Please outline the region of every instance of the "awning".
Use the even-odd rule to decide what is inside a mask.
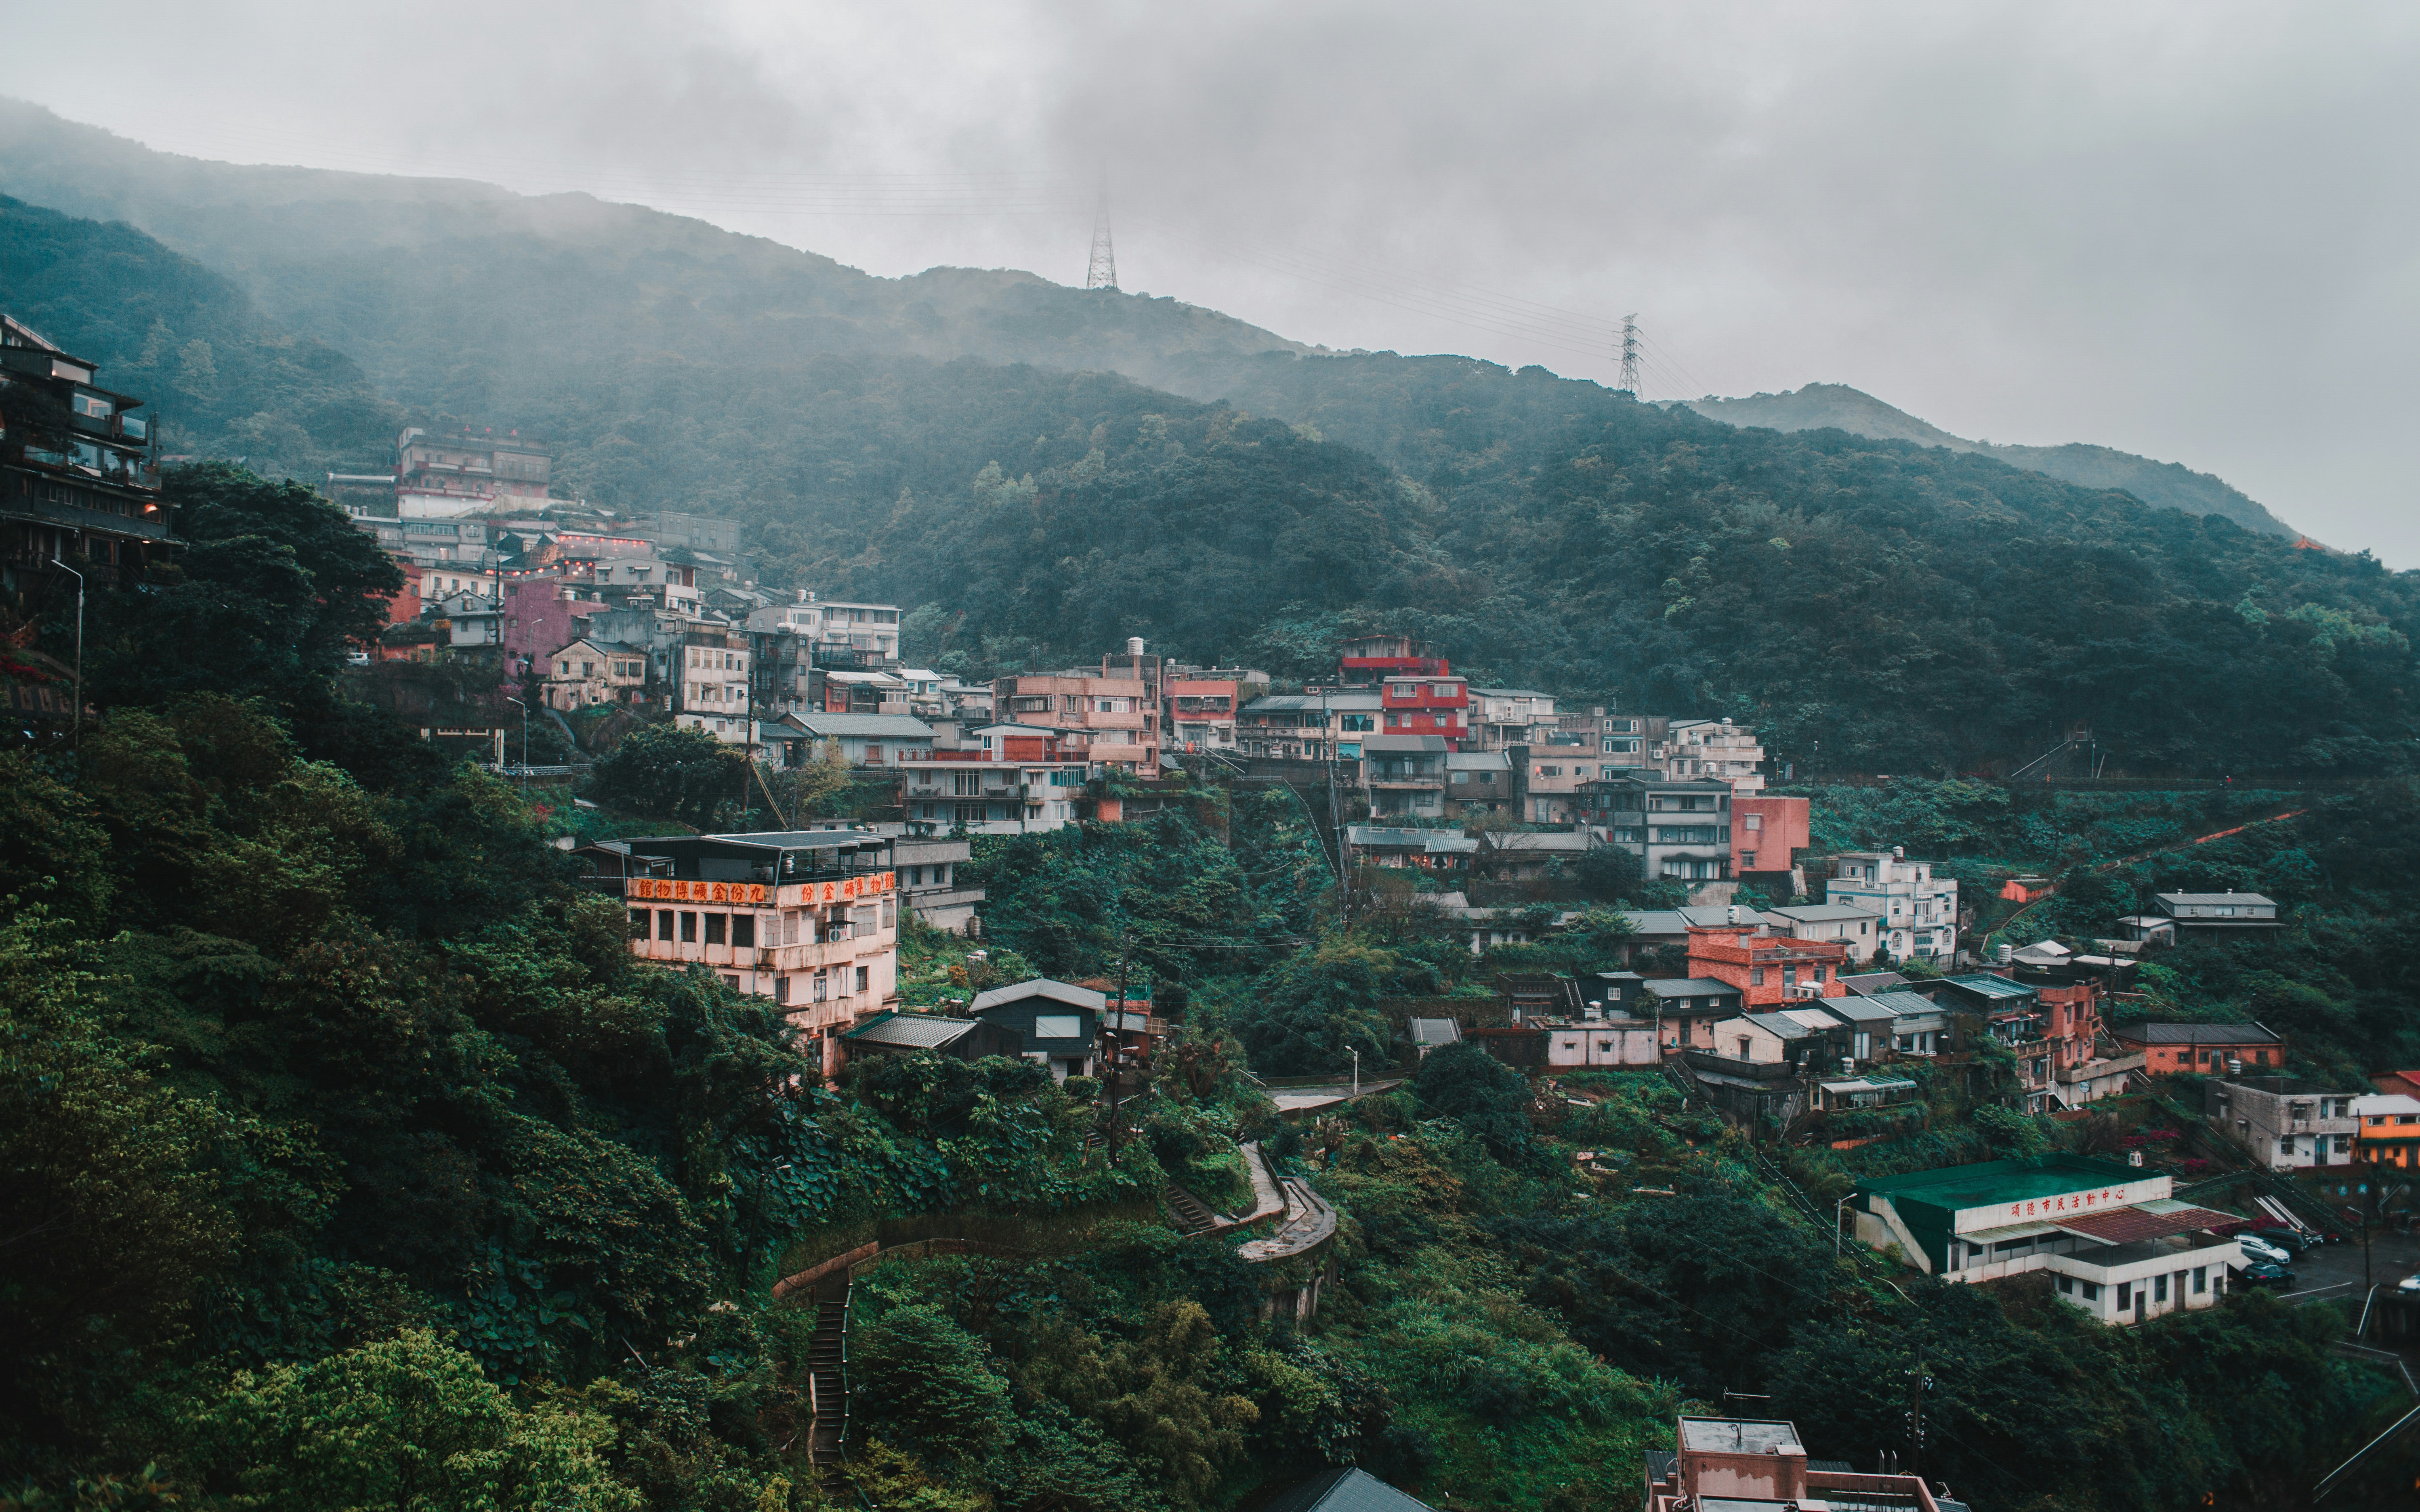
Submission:
[[[2059,1228],[2103,1244],[2124,1244],[2207,1229],[2221,1225],[2243,1222],[2236,1215],[2204,1208],[2165,1202],[2081,1215],[2055,1224]]]

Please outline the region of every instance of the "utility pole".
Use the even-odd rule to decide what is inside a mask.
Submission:
[[[1638,330],[1635,313],[1625,316],[1622,325],[1618,391],[1637,397],[1640,356]]]
[[[526,796],[528,775],[528,731],[529,710],[524,701],[507,696],[505,701],[520,708],[522,716],[522,728],[520,773],[520,785],[522,793]]]
[[[1911,1403],[1907,1418],[1910,1434],[1910,1473],[1921,1476],[1925,1432],[1923,1417],[1925,1394],[1931,1389],[1931,1382],[1919,1351],[1916,1365],[1910,1373]]]
[[[71,719],[71,743],[80,742],[81,718],[84,701],[81,694],[81,674],[85,597],[85,580],[84,573],[66,564],[54,547],[54,564],[77,578],[79,587],[78,594],[73,689],[74,708]]]
[[[1098,289],[1118,290],[1109,205],[1106,166],[1103,166],[1085,286],[1089,290]]]
[[[1322,727],[1326,754],[1326,770],[1330,824],[1337,857],[1339,887],[1339,928],[1347,927],[1350,886],[1344,837],[1336,782],[1336,764],[1341,733],[1334,727],[1326,687],[1321,688],[1323,717]]]
[[[1112,1161],[1117,1154],[1120,1130],[1120,1078],[1123,1057],[1119,1036],[1125,1009],[1130,959],[1131,929],[1121,934],[1121,952],[1116,1000],[1109,1012],[1109,1081],[1110,1099],[1109,1142]]]

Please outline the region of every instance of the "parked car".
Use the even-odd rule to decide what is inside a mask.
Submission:
[[[2397,1285],[2397,1290],[2409,1293],[2420,1293],[2420,1273],[2403,1278]]]
[[[2237,1236],[2239,1245],[2248,1261],[2281,1266],[2289,1263],[2293,1257],[2293,1253],[2249,1233]]]
[[[2290,1289],[2294,1282],[2293,1273],[2282,1265],[2261,1262],[2246,1265],[2241,1273],[2240,1285],[2246,1287],[2269,1288],[2278,1289]]]
[[[2315,1237],[2297,1230],[2280,1227],[2264,1227],[2251,1230],[2251,1236],[2289,1253],[2298,1255],[2318,1242]]]

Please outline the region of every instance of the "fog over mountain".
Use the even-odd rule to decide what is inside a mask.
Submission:
[[[2420,517],[2398,440],[2420,307],[2412,296],[2420,13],[2371,4],[2289,11],[2242,6],[1538,7],[1518,25],[1465,7],[1238,4],[1206,16],[1144,7],[841,8],[741,0],[696,10],[614,0],[586,6],[307,8],[288,0],[237,0],[204,10],[157,9],[98,47],[70,9],[14,15],[0,91],[188,156],[464,179],[657,207],[888,277],[940,267],[1016,270],[1079,284],[1099,180],[1109,179],[1121,283],[1329,348],[1450,352],[1610,382],[1621,316],[1636,310],[1649,341],[1641,393],[1657,401],[1776,392],[1820,378],[1884,396],[1955,434],[2032,445],[2097,444],[2211,472],[2328,542],[2420,563]]]

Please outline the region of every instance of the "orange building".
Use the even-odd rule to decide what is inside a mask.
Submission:
[[[2420,1099],[2399,1093],[2372,1095],[2352,1099],[2350,1110],[2356,1121],[2354,1159],[2408,1169],[2420,1162]]]
[[[2240,1061],[2243,1067],[2278,1068],[2283,1065],[2284,1037],[2255,1022],[2211,1024],[2160,1024],[2140,1022],[2114,1026],[2109,1034],[2127,1053],[2141,1052],[2146,1057],[2145,1072],[2153,1075],[2193,1071],[2211,1075],[2233,1074],[2230,1061]]]
[[[1804,998],[1846,996],[1849,990],[1839,978],[1848,961],[1848,946],[1840,941],[1805,940],[1779,934],[1761,934],[1757,925],[1690,926],[1687,937],[1689,977],[1721,981],[1741,991],[1744,1011],[1752,1012]]]

